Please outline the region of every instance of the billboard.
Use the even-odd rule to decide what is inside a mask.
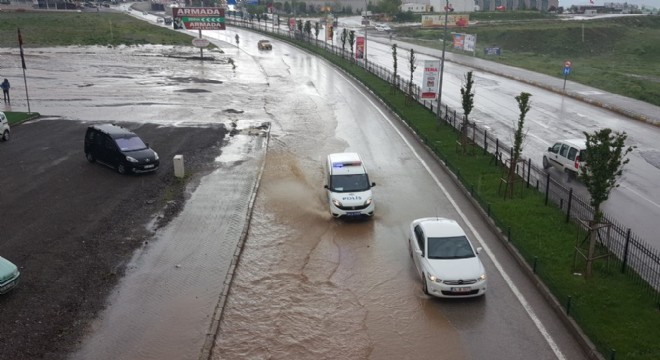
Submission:
[[[456,33],[452,33],[453,47],[456,49],[473,52],[475,52],[476,48],[476,39],[477,39],[476,35],[472,34]]]
[[[422,15],[421,28],[444,28],[445,22],[445,15]],[[457,15],[447,15],[447,28],[458,27],[467,27],[469,24],[469,14],[461,14]]]
[[[173,20],[174,18],[173,25],[174,29],[203,30],[225,30],[225,12],[224,8],[218,8],[214,7],[210,8],[179,8],[175,7],[172,8]]]
[[[357,59],[362,59],[364,58],[365,44],[365,38],[362,36],[356,37],[356,41],[355,46],[356,46],[355,57]]]
[[[426,60],[424,63],[424,70],[422,83],[421,90],[421,99],[430,99],[434,100],[437,98],[439,85],[440,64],[440,60]]]

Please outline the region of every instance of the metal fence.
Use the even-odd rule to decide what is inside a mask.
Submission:
[[[653,248],[611,216],[604,214],[603,220],[610,224],[608,237],[605,229],[597,230],[598,246],[605,248],[613,255],[609,257],[610,265],[617,267],[619,271],[628,275],[631,280],[636,282],[656,300],[660,302],[660,251]],[[458,132],[462,126],[462,114],[446,105],[438,107],[437,101],[421,100],[418,95],[420,90],[419,86],[402,79],[397,74],[397,80],[393,81],[394,75],[390,70],[377,64],[355,59],[354,54],[338,46],[297,31],[290,31],[263,24],[228,19],[231,24],[307,42],[357,65],[391,84],[395,84],[398,89],[409,95],[432,112],[438,115],[439,119],[450,125]],[[566,216],[566,222],[575,221],[586,233],[587,227],[579,219],[593,219],[594,211],[589,200],[575,195],[572,189],[567,188],[551,177],[549,173],[528,159],[523,158],[525,166],[516,166],[516,172],[525,182],[528,187],[534,187],[545,195],[545,202],[555,204]],[[511,160],[513,148],[489,134],[485,128],[481,128],[475,123],[469,123],[467,133],[471,141],[483,151],[492,155],[500,164],[507,165]]]

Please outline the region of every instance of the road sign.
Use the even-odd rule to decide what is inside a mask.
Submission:
[[[569,67],[565,67],[563,70],[563,75],[566,76],[570,74],[571,70],[571,68]]]
[[[572,64],[573,63],[569,60],[566,60],[564,63],[564,67],[567,68],[571,68]]]

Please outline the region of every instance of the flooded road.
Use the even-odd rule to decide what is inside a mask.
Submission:
[[[218,169],[202,179],[178,218],[158,232],[151,243],[133,256],[128,273],[109,299],[107,308],[92,325],[72,359],[195,359],[208,352],[213,359],[405,359],[428,357],[447,359],[582,359],[581,351],[554,314],[439,166],[431,161],[380,104],[328,64],[276,40],[270,53],[256,51],[257,35],[241,32],[241,48],[220,42],[224,53],[215,60],[202,63],[157,55],[164,52],[186,53],[180,49],[55,49],[42,52],[33,71],[33,109],[44,114],[78,119],[149,121],[166,125],[219,123],[239,129],[255,129],[265,122],[271,123],[267,153],[261,132],[229,137],[218,156]],[[457,219],[484,250],[481,255],[489,277],[489,290],[484,299],[445,301],[424,296],[408,255],[406,227],[414,218],[439,215]],[[355,151],[361,154],[375,182],[376,215],[369,221],[351,222],[332,219],[325,204],[323,164],[328,152]],[[244,245],[220,319],[218,310],[237,246]],[[259,184],[249,225],[251,189]],[[67,92],[51,90],[58,83],[66,84]],[[233,57],[236,69],[224,58]]]

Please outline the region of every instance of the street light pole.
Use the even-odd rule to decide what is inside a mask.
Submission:
[[[447,31],[449,4],[449,0],[446,0],[445,15],[444,29],[442,54],[440,74],[439,85],[439,90],[437,106],[438,108],[438,119],[441,119],[441,110],[442,102],[441,104],[442,94],[443,81],[444,69],[444,65],[446,48],[447,38]]]
[[[368,25],[369,24],[365,23],[365,29],[364,48],[364,52],[363,50],[364,57],[365,69],[368,69],[367,60],[367,29]],[[368,11],[368,0],[365,0],[365,18],[367,17]]]

